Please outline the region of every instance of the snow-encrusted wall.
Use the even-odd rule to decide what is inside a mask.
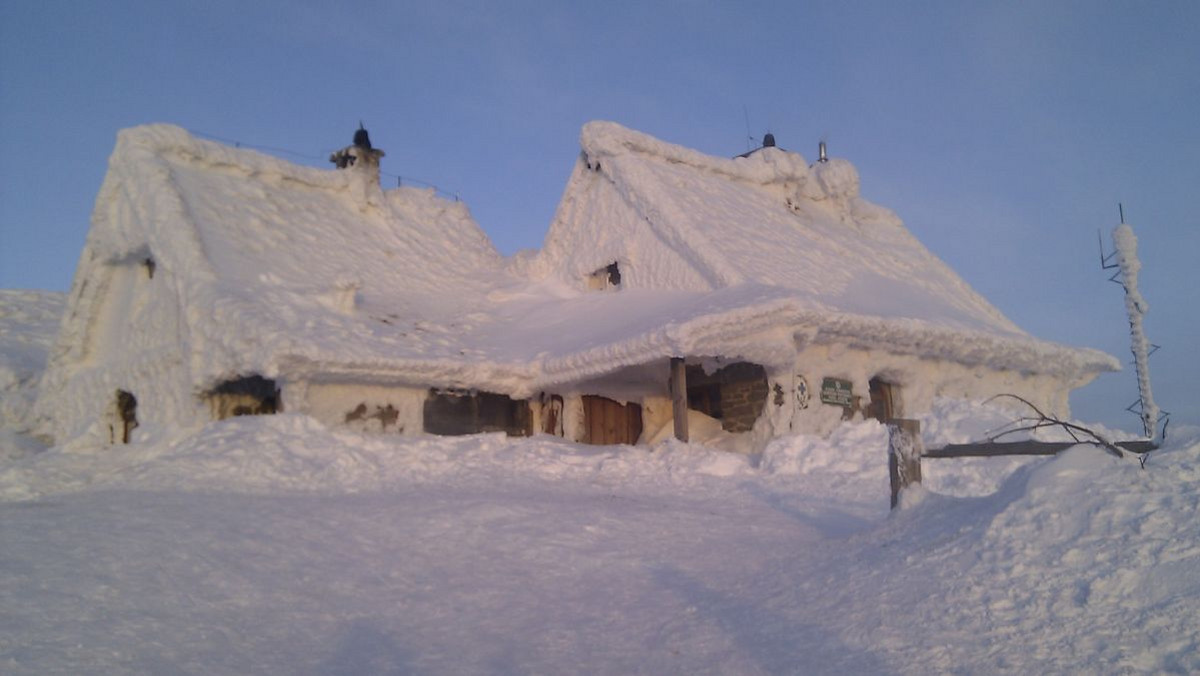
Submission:
[[[181,313],[173,274],[160,264],[155,264],[153,278],[145,261],[154,257],[148,249],[139,248],[135,253],[118,260],[88,261],[88,274],[82,278],[73,293],[85,296],[95,293],[95,308],[84,321],[65,321],[43,382],[36,409],[42,432],[61,440],[83,437],[109,441],[117,390],[124,390],[136,396],[138,427],[132,431],[132,439],[146,438],[170,429],[204,420],[204,408],[194,394],[181,335]]]
[[[779,383],[786,394],[786,403],[779,407],[770,407],[775,435],[789,431],[827,436],[841,423],[844,411],[842,407],[821,403],[820,390],[824,378],[828,377],[851,381],[854,395],[860,397],[859,408],[852,413],[854,418],[862,418],[869,399],[869,381],[875,377],[894,386],[895,417],[918,418],[930,412],[935,398],[946,398],[982,401],[1003,394],[1013,394],[1026,399],[1049,414],[1064,417],[1069,416],[1068,393],[1077,385],[1056,376],[993,369],[985,365],[970,366],[953,362],[892,353],[879,350],[865,350],[839,345],[811,345],[797,353],[793,370],[774,372],[772,383]],[[997,405],[1012,408],[1016,414],[1015,402],[1000,400]],[[806,398],[799,394],[803,382]]]
[[[309,383],[304,389],[306,393],[305,401],[298,410],[308,414],[330,427],[345,427],[371,433],[416,435],[422,431],[423,408],[429,388],[379,385],[359,382]]]

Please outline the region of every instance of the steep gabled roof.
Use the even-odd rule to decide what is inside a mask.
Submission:
[[[608,260],[623,257],[622,273],[631,287],[709,290],[749,283],[788,288],[815,309],[883,317],[914,318],[949,327],[1023,336],[1019,329],[913,237],[893,213],[860,198],[857,172],[848,161],[837,159],[809,166],[801,155],[769,146],[745,158],[726,159],[707,156],[604,121],[587,124],[582,133],[583,154],[546,241],[543,264],[569,276],[589,271]],[[588,246],[593,241],[604,242],[608,247]]]
[[[619,261],[624,294],[650,289],[713,293],[723,289],[722,297],[766,298],[760,309],[780,326],[791,323],[799,330],[816,332],[815,338],[1010,369],[1048,373],[1080,373],[1116,369],[1115,360],[1097,351],[1073,349],[1037,340],[1022,331],[916,239],[894,213],[860,198],[858,173],[847,160],[833,159],[810,166],[800,154],[769,147],[737,159],[717,158],[658,140],[610,122],[591,122],[581,132],[582,151],[539,256],[529,267],[539,274],[578,280],[614,261]],[[753,312],[754,306],[743,304],[736,313]]]
[[[361,171],[314,170],[249,151],[200,140],[173,126],[155,125],[122,131],[95,207],[92,226],[80,263],[65,331],[79,339],[65,342],[85,349],[90,324],[97,322],[105,266],[150,257],[185,309],[180,339],[188,344],[194,381],[207,382],[241,372],[275,373],[285,362],[380,368],[405,368],[407,359],[454,359],[464,352],[453,327],[477,321],[490,289],[512,284],[501,257],[461,203],[441,199],[428,190],[401,188],[383,191]]]

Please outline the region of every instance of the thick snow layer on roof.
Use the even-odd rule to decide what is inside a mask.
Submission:
[[[462,346],[449,335],[479,320],[478,308],[492,288],[509,284],[502,259],[462,203],[440,199],[430,190],[403,188],[382,191],[365,170],[325,171],[302,167],[252,152],[194,139],[180,128],[158,125],[122,131],[96,207],[93,227],[81,266],[151,258],[187,305],[186,320],[199,372],[215,377],[232,371],[278,371],[280,359],[374,363],[407,353],[429,358],[459,356]]]
[[[1034,339],[1017,327],[911,235],[894,213],[860,198],[858,173],[849,162],[836,158],[810,166],[800,154],[770,147],[735,160],[713,157],[661,141],[610,122],[587,123],[581,134],[582,152],[541,252],[528,266],[534,273],[577,282],[614,261],[619,262],[624,295],[651,289],[696,292],[706,306],[723,305],[718,323],[745,330],[747,317],[758,316],[764,322],[821,332],[823,338],[1003,368],[1065,373],[1116,369],[1115,360],[1098,352],[1066,348]],[[704,332],[716,328],[709,314]]]
[[[1020,335],[1024,334],[915,239],[893,213],[859,198],[858,176],[851,163],[836,158],[810,167],[800,154],[767,147],[744,158],[728,159],[709,157],[606,122],[586,124],[582,134],[583,158],[547,240],[542,266],[576,275],[597,269],[606,259],[624,258],[622,272],[632,286],[707,289],[750,283],[784,287],[811,309],[873,316],[921,319],[944,327]],[[653,236],[641,238],[630,232],[611,233],[615,221],[621,230],[647,230]],[[582,242],[612,240],[618,247],[589,248]]]
[[[787,364],[797,335],[1014,370],[1077,376],[1114,366],[1107,355],[1036,341],[1017,329],[910,236],[892,213],[857,198],[857,174],[839,159],[811,169],[800,155],[769,148],[738,161],[713,158],[605,123],[592,123],[583,132],[584,153],[540,255],[504,261],[462,204],[413,187],[382,190],[369,170],[317,170],[195,138],[178,128],[159,124],[122,131],[100,194],[60,344],[64,359],[84,363],[88,357],[69,348],[105,331],[102,304],[106,270],[154,259],[158,277],[184,308],[175,322],[153,311],[168,342],[180,340],[193,387],[204,388],[237,374],[341,376],[421,385],[485,388],[517,395],[678,354],[741,356],[769,364]],[[578,276],[620,259],[624,282],[619,292],[586,293]]]

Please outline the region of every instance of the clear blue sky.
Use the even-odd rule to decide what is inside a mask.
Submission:
[[[1179,422],[1200,423],[1200,296],[1195,281],[1200,255],[1200,130],[1200,2],[541,2],[163,2],[0,1],[0,287],[67,290],[87,231],[90,211],[119,128],[160,121],[247,144],[290,150],[287,158],[322,167],[329,151],[347,143],[360,118],[386,154],[383,171],[425,181],[461,196],[503,253],[539,246],[578,150],[578,128],[589,119],[607,119],[713,155],[734,156],[769,129],[783,146],[813,157],[819,139],[859,168],[865,197],[896,210],[916,235],[1022,327],[1040,338],[1100,348],[1126,360],[1129,346],[1121,291],[1097,268],[1097,228],[1107,233],[1118,222],[1118,200],[1140,238],[1148,337],[1164,347],[1151,361],[1157,401]],[[1137,419],[1121,410],[1138,396],[1131,368],[1102,378],[1073,397],[1076,416],[1137,429]]]

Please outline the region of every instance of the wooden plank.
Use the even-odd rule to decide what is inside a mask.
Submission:
[[[685,442],[689,441],[688,420],[687,389],[687,383],[684,359],[680,357],[672,357],[670,361],[670,379],[673,408],[674,428],[675,438]]]
[[[985,457],[995,457],[1013,455],[1045,456],[1054,455],[1066,449],[1084,442],[1048,442],[1032,440],[1010,442],[985,442],[961,444],[951,444],[938,448],[925,450],[922,456],[928,458]],[[1154,442],[1146,440],[1114,442],[1116,446],[1130,452],[1140,454],[1147,453],[1156,449]]]

